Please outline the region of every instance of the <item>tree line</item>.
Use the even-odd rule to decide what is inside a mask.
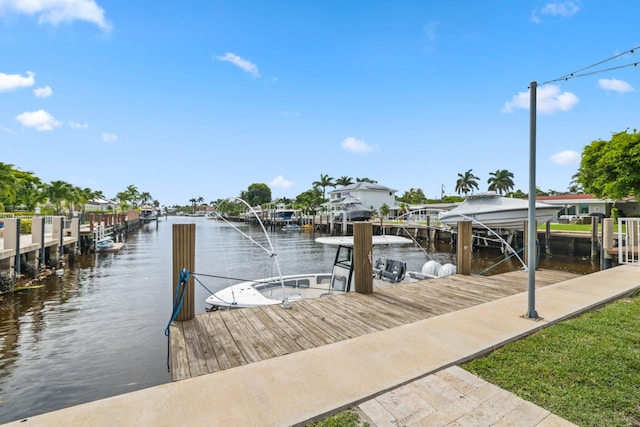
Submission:
[[[579,169],[573,176],[567,192],[550,190],[546,192],[536,188],[536,195],[569,194],[589,193],[603,199],[620,200],[626,196],[640,196],[640,135],[635,129],[631,132],[627,130],[613,134],[611,140],[594,140],[583,149]],[[88,201],[98,198],[104,198],[103,192],[74,186],[64,181],[45,183],[31,172],[20,171],[10,164],[0,162],[0,210],[4,211],[19,208],[32,211],[38,206],[48,206],[59,214],[63,208],[82,210]],[[345,186],[360,182],[378,183],[370,178],[353,178],[346,175],[336,179],[328,174],[320,174],[319,179],[311,183],[311,188],[292,199],[286,198],[273,199],[271,189],[265,183],[253,183],[238,196],[253,206],[279,203],[310,211],[317,211],[322,204],[328,201],[326,194],[327,189]],[[455,189],[458,196],[447,196],[443,194],[441,199],[428,199],[420,188],[411,188],[396,198],[401,205],[459,201],[480,188],[480,178],[471,169],[458,174]],[[520,190],[514,191],[514,173],[506,169],[500,169],[490,173],[487,180],[488,190],[509,196],[524,198],[529,196]],[[116,198],[122,211],[133,206],[148,205],[159,207],[159,203],[147,192],[140,192],[135,185],[129,185],[126,189],[116,194]],[[208,205],[231,210],[244,210],[241,205],[228,200],[220,199],[210,201]],[[206,201],[203,197],[192,197],[186,206],[174,206],[177,210],[194,211]]]
[[[60,214],[65,208],[70,212],[76,210],[83,211],[87,202],[100,198],[104,198],[102,191],[98,191],[87,188],[78,187],[61,180],[52,181],[48,183],[44,182],[32,172],[18,170],[14,165],[0,162],[0,211],[10,211],[23,210],[32,212],[38,207],[52,210],[55,214]],[[135,185],[129,185],[126,189],[118,193],[115,198],[118,202],[122,211],[132,207],[147,205],[159,206],[159,202],[153,199],[149,192],[140,192]]]

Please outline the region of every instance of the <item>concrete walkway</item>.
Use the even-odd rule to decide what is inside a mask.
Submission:
[[[522,317],[527,310],[527,292],[455,312],[348,340],[190,379],[146,389],[57,411],[7,424],[11,426],[113,426],[173,426],[179,425],[202,426],[278,426],[301,425],[375,398],[393,390],[396,396],[407,389],[400,388],[435,373],[476,357],[504,344],[521,338],[541,328],[591,309],[640,289],[640,270],[633,266],[621,266],[538,289],[536,293],[536,310],[543,319],[535,321]],[[477,417],[486,416],[496,421],[492,425],[512,425],[513,410],[505,410],[503,395],[499,393],[483,402],[490,402],[481,408],[471,406],[457,418],[445,425],[484,425]],[[528,415],[528,404],[520,413],[517,425],[523,425],[525,421],[537,425],[563,425],[557,417],[547,416],[538,422],[539,414]],[[399,397],[399,402],[411,406],[412,394],[407,397]],[[450,393],[449,387],[444,387],[441,393]],[[439,377],[458,370],[442,372]],[[418,421],[413,425],[429,425]]]

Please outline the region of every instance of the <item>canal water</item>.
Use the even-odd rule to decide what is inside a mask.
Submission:
[[[276,272],[275,258],[283,274],[329,271],[336,249],[314,242],[321,234],[303,231],[273,231],[268,234],[278,257],[271,257],[232,227],[219,221],[203,218],[169,217],[147,224],[127,238],[127,247],[118,254],[97,254],[77,257],[66,266],[63,277],[50,276],[42,288],[4,296],[0,306],[0,423],[11,421],[168,382],[171,378],[167,368],[167,338],[163,335],[171,314],[172,298],[172,254],[172,223],[196,223],[196,273],[201,274],[195,289],[196,312],[205,312],[204,300],[210,293],[236,282],[232,279],[246,279],[268,276]],[[408,271],[419,271],[423,263],[431,257],[442,263],[455,262],[455,248],[448,244],[432,245],[426,251],[416,246],[374,247],[374,259],[381,256],[407,261]],[[586,259],[541,256],[540,267],[582,273],[595,272],[600,267]],[[473,271],[479,272],[500,261],[502,257],[497,249],[474,252]],[[236,224],[241,231],[267,248],[269,243],[263,236],[260,227]],[[492,272],[508,271],[519,268],[519,262],[513,258],[497,266]]]

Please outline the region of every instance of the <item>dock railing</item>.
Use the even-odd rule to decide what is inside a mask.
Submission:
[[[640,218],[618,218],[618,263],[623,264],[628,264],[640,266],[639,248],[640,236]]]

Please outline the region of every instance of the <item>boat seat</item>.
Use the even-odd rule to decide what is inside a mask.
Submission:
[[[387,267],[381,274],[382,279],[388,280],[390,283],[399,282],[404,279],[406,271],[406,263],[400,261],[394,260],[389,260]]]
[[[344,276],[334,276],[332,279],[332,288],[338,291],[344,292],[346,290],[347,278]]]
[[[310,283],[308,279],[302,279],[298,280],[298,287],[303,288],[308,288],[310,285]]]

